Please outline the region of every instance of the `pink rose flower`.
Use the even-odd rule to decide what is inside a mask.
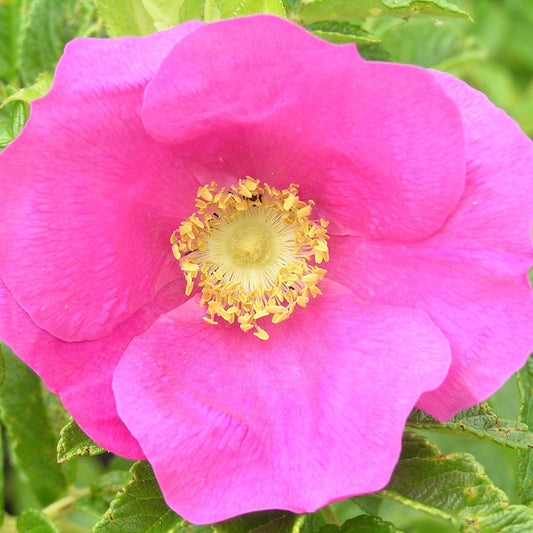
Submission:
[[[531,240],[533,147],[514,122],[479,93],[449,75],[410,66],[363,61],[352,45],[336,46],[317,39],[291,23],[266,15],[203,25],[194,21],[144,38],[81,39],[68,44],[49,94],[34,103],[31,118],[19,138],[0,156],[0,337],[45,380],[84,430],[101,446],[130,458],[150,460],[169,506],[192,522],[207,523],[254,510],[277,508],[310,512],[336,499],[378,490],[387,483],[398,457],[405,420],[414,405],[443,420],[491,395],[524,362],[533,346],[533,304],[526,272],[533,262]]]

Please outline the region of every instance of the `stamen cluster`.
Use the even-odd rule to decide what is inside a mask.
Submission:
[[[328,221],[313,222],[309,219],[315,202],[300,200],[297,186],[293,184],[281,191],[266,184],[260,186],[259,181],[249,177],[228,189],[220,188],[213,182],[198,189],[196,201],[197,212],[181,223],[171,236],[172,250],[185,275],[187,296],[191,294],[196,282],[202,293],[201,304],[207,306],[206,322],[217,325],[216,316],[230,323],[237,321],[243,331],[253,330],[254,335],[266,341],[270,336],[256,321],[270,315],[272,323],[278,323],[288,318],[297,306],[305,307],[310,298],[322,294],[317,285],[327,271],[315,265],[329,260],[327,227]]]

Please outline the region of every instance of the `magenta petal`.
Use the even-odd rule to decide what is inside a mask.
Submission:
[[[154,142],[144,131],[140,118],[140,109],[144,87],[172,46],[199,24],[191,23],[169,31],[147,37],[106,40],[82,39],[71,42],[59,64],[51,93],[33,104],[31,118],[19,138],[3,152],[0,161],[0,272],[14,297],[36,324],[60,339],[80,341],[102,337],[152,299],[159,289],[181,273],[169,250],[169,236],[182,219],[188,215],[198,183],[169,150]]]
[[[201,320],[203,312],[196,297],[165,316],[161,316],[147,332],[133,340],[117,368],[113,383],[119,412],[151,462],[168,504],[192,523],[209,523],[254,510],[277,508],[298,512],[313,511],[335,499],[381,489],[388,481],[399,454],[404,421],[421,393],[436,387],[446,374],[450,358],[448,343],[425,314],[417,311],[376,306],[361,307],[346,288],[324,281],[324,295],[293,314],[285,323],[268,327],[271,338],[266,342],[240,331],[236,325],[214,327]]]
[[[467,175],[465,189],[458,206],[438,237],[443,246],[459,243],[458,247],[490,252],[502,252],[513,261],[512,256],[522,256],[530,266],[533,262],[532,253],[531,231],[533,219],[533,144],[516,123],[503,111],[492,104],[484,94],[473,89],[465,83],[448,74],[434,71],[433,76],[456,103],[461,113],[466,141],[466,155]]]
[[[64,405],[84,431],[98,444],[108,450],[126,457],[140,459],[144,456],[137,442],[118,416],[111,386],[114,369],[132,338],[145,331],[156,318],[184,300],[183,283],[179,283],[174,288],[166,287],[154,302],[139,311],[115,329],[111,335],[100,340],[83,342],[66,342],[59,340],[37,326],[15,301],[0,279],[0,338],[35,371],[41,376],[49,389],[60,396]]]
[[[533,263],[533,248],[531,240],[531,229],[533,221],[533,144],[521,131],[518,125],[480,93],[450,75],[434,72],[435,77],[446,91],[459,105],[465,127],[467,142],[467,186],[460,204],[449,223],[436,238],[441,248],[457,246],[459,254],[468,259],[472,268],[459,285],[464,287],[466,279],[471,284],[461,294],[468,299],[465,307],[470,311],[469,326],[460,323],[460,313],[453,318],[459,321],[457,337],[462,337],[447,380],[436,391],[423,394],[419,406],[440,419],[447,419],[463,406],[458,398],[465,388],[471,392],[476,403],[495,392],[509,375],[524,364],[533,347],[533,296],[527,274]]]
[[[462,113],[467,143],[467,180],[464,193],[457,208],[440,231],[427,240],[411,244],[366,240],[347,237],[332,239],[328,275],[347,285],[363,300],[420,308],[426,311],[449,339],[452,350],[453,360],[448,378],[437,390],[423,395],[419,406],[440,419],[445,419],[493,394],[513,372],[523,365],[533,347],[533,298],[527,275],[533,261],[531,234],[533,206],[533,188],[531,184],[531,170],[533,166],[533,145],[508,116],[489,102],[485,96],[452,77],[441,73],[434,74],[458,104]]]
[[[342,280],[362,300],[422,309],[427,312],[449,340],[453,358],[448,377],[439,389],[423,395],[418,406],[439,419],[444,420],[492,395],[512,374],[524,364],[533,346],[533,299],[527,277],[527,268],[533,261],[529,258],[510,257],[498,252],[486,252],[476,253],[467,249],[444,247],[433,248],[429,245],[407,246],[396,243],[367,242],[349,237],[334,239],[331,245],[343,260],[332,262],[328,274],[334,279]]]
[[[317,39],[298,26],[274,17],[257,16],[207,25],[186,37],[171,51],[146,91],[143,110],[144,125],[157,141],[176,144],[177,153],[190,159],[193,170],[208,181],[210,173],[219,180],[224,173],[234,179],[249,175],[279,187],[298,182],[303,198],[317,200],[317,212],[332,222],[332,228],[345,233],[411,240],[429,235],[438,229],[456,205],[464,185],[464,148],[460,118],[457,110],[427,70],[403,65],[371,63],[360,59],[354,46],[336,46]]]

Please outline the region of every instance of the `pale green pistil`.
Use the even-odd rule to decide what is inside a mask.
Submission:
[[[235,266],[242,267],[260,267],[271,263],[273,250],[272,241],[273,236],[271,230],[266,224],[259,222],[251,222],[243,219],[240,223],[235,225],[227,239],[227,249],[230,257]]]

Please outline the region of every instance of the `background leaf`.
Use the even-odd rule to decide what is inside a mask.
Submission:
[[[17,78],[18,70],[17,62],[19,47],[19,38],[20,18],[23,12],[27,7],[27,0],[9,0],[0,3],[0,78],[9,83],[15,83]]]
[[[213,525],[213,529],[215,533],[299,533],[303,524],[305,517],[288,512],[271,511],[260,512],[247,514]]]
[[[10,440],[17,466],[30,481],[33,489],[42,504],[46,504],[56,500],[66,489],[67,481],[62,468],[56,463],[56,438],[53,432],[43,398],[42,385],[38,377],[8,349],[2,347],[6,369],[6,378],[0,387],[0,415]]]
[[[518,377],[519,390],[521,399],[521,405],[519,410],[518,419],[533,428],[533,357],[530,357],[524,368],[519,372]],[[525,504],[531,504],[533,501],[533,449],[518,452],[518,464],[517,468],[518,478],[518,490],[521,500]]]
[[[385,490],[377,494],[401,503],[409,507],[449,521],[462,531],[473,533],[516,533],[533,530],[533,508],[520,505],[510,505],[507,495],[493,485],[484,472],[483,467],[469,454],[459,453],[448,455],[442,455],[439,450],[424,438],[408,431],[404,437],[402,455],[390,483]]]
[[[499,417],[495,411],[486,403],[482,403],[459,413],[448,421],[441,423],[432,417],[418,410],[413,411],[407,422],[407,427],[422,429],[429,429],[441,432],[455,432],[461,434],[470,434],[481,439],[487,439],[502,445],[523,450],[533,449],[533,435],[526,424],[520,422]]]
[[[338,20],[363,19],[369,17],[383,17],[388,16],[405,18],[406,17],[422,15],[438,17],[453,17],[470,18],[468,13],[451,3],[441,0],[314,0],[301,2],[297,13],[292,16],[296,21],[305,24],[326,20]]]
[[[403,533],[389,522],[386,522],[377,516],[361,515],[347,521],[341,526],[328,525],[320,529],[318,533]]]
[[[48,72],[44,72],[38,75],[34,83],[28,87],[20,89],[14,92],[4,100],[0,107],[2,107],[11,102],[18,101],[29,103],[45,95],[51,87],[53,80],[52,76]]]
[[[18,136],[29,117],[30,110],[28,105],[23,101],[17,100],[10,103],[0,110],[0,151],[4,148]]]
[[[35,83],[28,87],[16,90],[10,86],[4,97],[0,94],[0,102],[3,101],[0,105],[0,151],[10,143],[18,136],[29,117],[30,113],[30,107],[28,104],[32,101],[43,96],[48,92],[52,82],[52,77],[47,73],[42,73],[37,78]]]
[[[437,20],[433,18],[418,17],[409,20],[397,19],[374,19],[367,24],[370,29],[380,37],[383,46],[390,51],[392,60],[399,62],[413,64],[428,68],[437,68],[445,70],[451,66],[465,63],[471,61],[487,60],[487,54],[478,39],[466,34],[464,30],[470,28],[473,24],[460,20]]]
[[[81,510],[98,518],[102,517],[118,494],[131,479],[131,473],[123,470],[112,470],[105,473],[92,483],[90,487],[90,494],[77,500],[76,504],[76,508]]]
[[[66,424],[62,429],[60,433],[60,438],[57,447],[57,459],[60,463],[71,459],[77,457],[88,455],[92,456],[101,454],[107,451],[97,445],[83,432],[72,418]]]
[[[21,513],[17,519],[17,533],[59,533],[58,529],[52,521],[41,511],[34,509],[27,509]]]
[[[283,0],[205,0],[205,6],[204,19],[208,22],[239,16],[243,16],[258,13],[265,13],[277,15],[283,17],[287,16]]]
[[[244,16],[259,13],[277,15],[281,17],[286,17],[287,14],[282,0],[242,0],[232,14],[232,16]]]
[[[190,20],[203,20],[204,14],[204,0],[143,0],[142,3],[152,20],[155,27],[158,31],[167,29],[183,22]]]
[[[90,0],[63,0],[59,3],[55,0],[30,0],[19,16],[20,32],[18,39],[19,45],[16,49],[17,55],[15,63],[19,72],[22,85],[30,85],[42,71],[53,72],[66,43],[76,37],[95,34],[99,28],[97,21],[95,4]]]
[[[104,517],[94,528],[94,533],[138,533],[150,531],[150,533],[170,533],[178,531],[188,523],[169,509],[164,500],[150,465],[145,460],[134,464],[131,470],[132,479],[112,502]]]
[[[5,501],[4,494],[5,481],[4,476],[4,440],[3,429],[0,424],[0,466],[1,464],[0,473],[0,529],[4,520],[4,505]],[[1,353],[0,358],[1,360]]]
[[[5,378],[5,363],[3,353],[3,349],[7,349],[2,347],[4,346],[0,342],[0,386],[1,386]]]
[[[166,505],[150,465],[145,460],[134,464],[131,470],[131,479],[112,501],[103,519],[98,522],[94,529],[94,533],[143,533],[148,531],[152,533],[305,533],[302,528],[306,520],[306,516],[287,512],[269,511],[244,515],[209,526],[194,526],[180,517]],[[101,479],[92,491],[93,498],[98,491],[104,490],[110,479]],[[87,498],[79,502],[82,508],[87,502]],[[113,483],[120,478],[114,477]]]
[[[406,22],[401,20],[391,22],[384,19],[369,19],[368,29],[379,36],[395,61],[413,63],[445,70],[463,79],[469,84],[485,93],[497,105],[505,109],[521,126],[528,135],[533,136],[533,47],[530,42],[533,31],[533,0],[461,0],[461,7],[471,14],[476,23],[472,24],[465,20],[448,18],[439,20],[435,26],[435,20],[412,19]]]
[[[148,35],[156,31],[153,19],[146,9],[142,0],[94,0],[96,4],[98,11],[106,27],[108,34],[112,37],[129,36],[139,36]]]
[[[346,43],[364,43],[366,44],[379,43],[380,39],[376,36],[362,29],[361,26],[347,22],[327,21],[325,22],[317,22],[306,26],[307,30],[312,32],[316,36],[333,43],[343,44]]]

